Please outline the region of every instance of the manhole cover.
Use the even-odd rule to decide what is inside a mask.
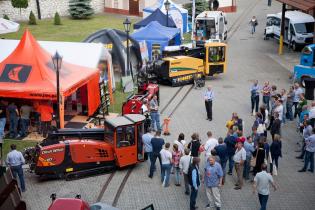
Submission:
[[[223,88],[229,89],[230,88],[234,88],[234,86],[230,85],[224,85]]]

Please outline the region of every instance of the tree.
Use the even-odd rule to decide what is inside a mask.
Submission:
[[[209,5],[207,1],[205,0],[195,0],[195,14],[196,16],[203,12],[204,11],[210,10],[209,9]],[[188,11],[189,14],[192,15],[192,3],[187,3],[189,4],[185,4],[184,6]]]
[[[24,9],[28,7],[28,0],[11,0],[11,3],[14,8],[18,8],[20,9],[20,13],[21,13],[21,9],[24,8]]]
[[[29,17],[29,25],[36,25],[37,23],[36,22],[36,18],[33,12],[31,10]]]
[[[58,12],[56,12],[54,18],[54,25],[61,25],[61,21],[60,16]]]
[[[10,20],[8,16],[9,15],[4,14],[3,17],[4,19],[9,20]]]
[[[91,4],[90,5],[91,0],[69,0],[69,10],[68,10],[71,16],[76,19],[84,19],[89,18],[94,14],[94,10],[92,9]]]

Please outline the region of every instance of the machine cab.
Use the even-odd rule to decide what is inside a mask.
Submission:
[[[226,60],[226,54],[227,46],[225,43],[217,42],[209,42],[211,43],[206,43],[205,46],[206,54],[204,62],[205,62],[205,74],[209,76],[213,76],[217,74],[224,73],[225,73],[227,63]]]
[[[108,128],[110,130],[114,130],[114,139],[113,146],[116,157],[116,162],[117,166],[122,167],[135,164],[139,161],[143,161],[143,147],[141,139],[144,133],[144,129],[145,117],[139,114],[126,114],[128,115],[121,116],[111,119],[107,119],[105,122],[105,132]]]

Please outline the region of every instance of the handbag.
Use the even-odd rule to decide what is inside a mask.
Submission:
[[[256,163],[256,157],[252,157],[250,161],[250,165],[251,167],[255,167]]]
[[[258,134],[261,134],[265,132],[266,128],[264,123],[260,123],[258,126],[257,131]]]
[[[272,173],[275,177],[276,176],[278,175],[277,170],[277,168],[275,164],[273,162],[273,168]]]

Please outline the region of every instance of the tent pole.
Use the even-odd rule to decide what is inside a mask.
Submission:
[[[58,65],[56,69],[57,85],[57,128],[60,129],[60,117],[61,119],[60,112],[60,84],[59,71],[59,67]]]
[[[195,25],[194,21],[195,23],[195,0],[192,0],[192,25],[191,38],[192,44],[194,41],[194,37]]]

